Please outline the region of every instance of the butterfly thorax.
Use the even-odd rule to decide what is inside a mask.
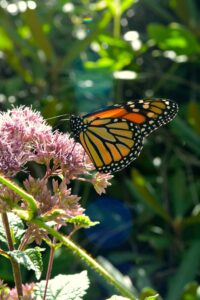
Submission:
[[[74,139],[78,142],[79,142],[79,140],[80,132],[84,130],[84,125],[83,118],[79,116],[71,115],[70,120],[70,128],[73,134]]]

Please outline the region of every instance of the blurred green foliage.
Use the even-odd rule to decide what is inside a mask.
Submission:
[[[171,98],[180,104],[180,114],[170,125],[159,130],[148,138],[139,159],[127,169],[115,175],[112,184],[107,193],[110,197],[124,203],[131,215],[128,231],[124,220],[113,230],[116,235],[127,230],[127,238],[117,245],[109,242],[111,238],[109,228],[100,234],[93,232],[98,240],[98,247],[88,236],[83,229],[76,238],[91,254],[104,256],[112,264],[119,270],[131,280],[141,299],[153,295],[155,289],[165,300],[199,300],[200,240],[200,177],[199,173],[200,161],[200,83],[199,79],[200,67],[200,4],[198,0],[102,0],[96,1],[82,0],[68,1],[64,0],[28,1],[12,1],[0,0],[0,109],[5,110],[13,105],[31,105],[42,112],[47,119],[62,114],[88,112],[111,103],[117,103],[133,99],[151,97]],[[54,273],[74,273],[82,269],[82,265],[60,248],[56,255]],[[87,299],[104,299],[114,293],[92,272],[90,276],[92,282]],[[80,183],[73,186],[74,193],[82,194],[82,206],[89,206],[98,198],[92,189]],[[61,123],[59,118],[48,121],[66,131],[68,127],[67,121]],[[6,280],[11,280],[5,261],[1,261],[1,272]],[[102,212],[98,217],[98,210],[92,219],[106,223]],[[113,215],[110,208],[110,220],[119,218],[120,213]],[[24,271],[23,276],[26,281],[34,279]],[[104,245],[109,245],[108,251]]]

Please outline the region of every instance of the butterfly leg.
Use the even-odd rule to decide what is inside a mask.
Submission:
[[[69,152],[66,158],[68,159],[70,155],[71,156],[73,152],[76,145],[76,144],[75,140],[72,148],[70,152],[70,154]]]

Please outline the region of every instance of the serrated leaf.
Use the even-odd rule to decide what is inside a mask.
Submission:
[[[24,225],[22,221],[19,217],[12,213],[9,213],[7,214],[10,227],[12,238],[13,236],[13,242],[14,244],[18,242],[25,231],[24,229]],[[0,241],[6,244],[7,244],[7,240],[4,228],[1,217],[0,219]]]
[[[89,280],[87,275],[87,271],[80,272],[82,273],[71,275],[59,275],[50,280],[49,281],[46,298],[46,300],[61,300],[65,299],[70,300],[82,300],[89,286]],[[35,296],[36,296],[35,300],[42,300],[44,292],[46,281],[42,281],[36,284],[35,289]]]
[[[70,218],[66,219],[66,222],[71,223],[75,225],[80,227],[87,228],[94,226],[100,223],[101,222],[95,222],[91,221],[89,217],[87,216],[79,215],[81,216],[77,216]]]
[[[38,279],[42,276],[41,275],[43,268],[43,266],[41,252],[42,251],[46,250],[38,247],[34,247],[36,248],[30,248],[24,251],[23,252],[18,250],[10,251],[7,253],[12,257],[20,264],[21,264],[29,270],[33,270],[35,273],[36,278]]]

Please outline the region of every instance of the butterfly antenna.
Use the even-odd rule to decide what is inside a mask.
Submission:
[[[61,114],[63,115],[59,115],[52,117],[48,118],[45,120],[50,120],[54,119],[65,116],[69,118],[65,119],[61,119],[64,120],[69,120],[70,116],[69,114]]]

